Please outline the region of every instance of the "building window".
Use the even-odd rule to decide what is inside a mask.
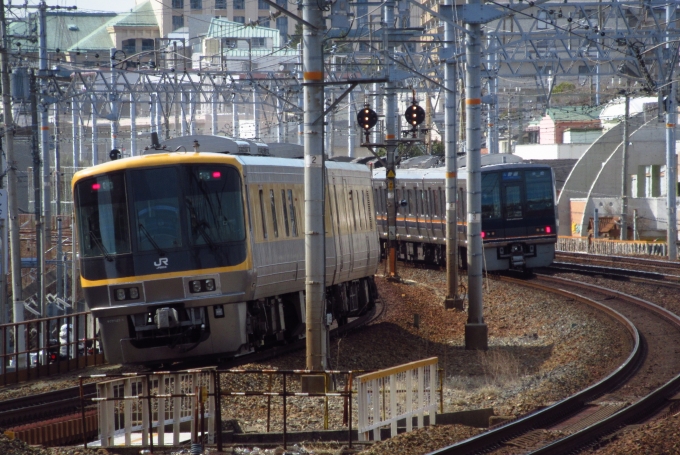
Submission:
[[[276,0],[276,4],[280,6],[285,7],[287,6],[287,0]]]
[[[288,18],[286,17],[278,17],[276,20],[276,27],[279,31],[284,41],[287,37],[288,33]]]
[[[245,9],[245,0],[234,0],[233,4],[235,10],[241,10]]]
[[[172,16],[172,29],[173,31],[183,27],[184,25],[184,17],[182,16]]]
[[[190,0],[190,6],[192,10],[201,10],[203,9],[202,4],[202,0]]]
[[[234,16],[233,21],[238,23],[245,24],[245,16]]]
[[[263,0],[258,0],[258,9],[261,10],[268,10],[270,7],[268,3],[267,3]]]
[[[136,53],[136,39],[130,39],[126,40],[122,40],[122,49],[126,56],[130,56]]]
[[[227,8],[226,4],[226,0],[215,0],[215,9],[225,9]]]
[[[154,45],[154,39],[142,39],[141,42],[142,40],[141,46],[142,44],[141,50],[142,52],[146,51],[150,51],[154,50],[155,46]]]
[[[269,27],[270,25],[270,16],[259,16],[258,19],[259,25],[263,27]]]
[[[184,7],[184,0],[172,0],[172,8],[175,9],[183,9]]]
[[[266,38],[262,37],[254,37],[256,38],[251,38],[252,49],[253,48],[265,48],[266,46]]]

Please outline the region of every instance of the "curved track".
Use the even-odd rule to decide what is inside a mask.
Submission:
[[[613,291],[606,290],[591,285],[553,277],[538,276],[530,281],[522,281],[504,277],[500,279],[550,292],[554,292],[593,306],[609,314],[627,326],[634,342],[634,347],[626,362],[602,381],[556,404],[475,437],[437,451],[432,454],[465,454],[488,453],[507,444],[525,450],[512,453],[566,454],[597,441],[600,437],[629,424],[640,422],[667,406],[670,398],[680,387],[680,318],[673,314],[651,303]],[[569,434],[559,440],[557,434]]]

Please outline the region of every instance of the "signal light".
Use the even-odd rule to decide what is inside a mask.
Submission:
[[[366,104],[365,108],[360,111],[357,116],[357,121],[366,132],[372,128],[377,124],[378,117],[377,113],[373,110]]]
[[[425,120],[425,112],[423,108],[415,104],[415,102],[411,106],[406,109],[404,116],[407,122],[415,129],[419,125]]]

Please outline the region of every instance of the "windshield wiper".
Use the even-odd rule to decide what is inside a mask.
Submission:
[[[208,224],[203,220],[198,218],[195,207],[193,205],[190,199],[186,197],[185,202],[190,212],[192,230],[197,230],[212,250],[217,249],[215,244],[207,232],[205,226]]]
[[[160,256],[165,256],[166,253],[159,246],[153,239],[152,237],[142,223],[138,223],[140,224],[138,225],[139,229],[145,236]]]
[[[89,233],[92,239],[103,255],[107,261],[111,262],[114,260],[112,256],[107,250],[91,229]]]

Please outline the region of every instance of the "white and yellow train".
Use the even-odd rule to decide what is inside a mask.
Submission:
[[[117,160],[77,172],[72,182],[82,286],[86,303],[100,323],[102,344],[109,363],[164,363],[187,359],[232,357],[304,335],[305,308],[304,215],[304,160],[191,152],[161,153]],[[326,251],[326,312],[341,324],[371,307],[375,297],[374,279],[380,256],[370,171],[365,165],[327,162],[325,199]]]

